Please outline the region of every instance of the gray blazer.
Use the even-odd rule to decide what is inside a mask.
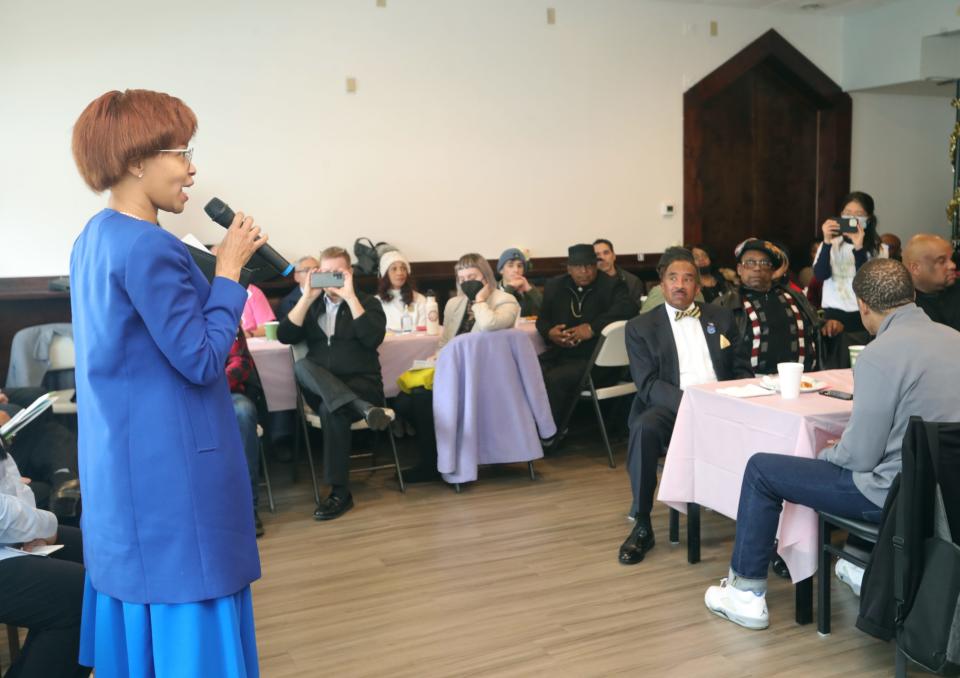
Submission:
[[[956,386],[960,381],[960,333],[944,325],[934,323],[916,304],[910,303],[893,311],[881,324],[875,340],[866,347],[857,359],[854,371],[855,394],[851,419],[838,443],[820,452],[820,458],[852,471],[856,487],[874,504],[882,507],[893,478],[901,469],[902,443],[910,416],[921,416],[925,421],[944,422],[960,422],[960,401],[957,397]]]

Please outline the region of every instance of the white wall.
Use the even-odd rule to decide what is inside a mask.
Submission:
[[[841,75],[842,18],[635,0],[390,0],[379,10],[373,0],[292,0],[270,4],[221,0],[150,3],[114,0],[57,1],[3,0],[0,4],[0,212],[0,277],[64,274],[73,238],[105,201],[83,188],[69,153],[71,125],[87,102],[110,88],[144,87],[176,93],[195,109],[200,120],[195,159],[199,172],[185,215],[161,220],[178,235],[190,230],[206,241],[220,237],[200,208],[214,194],[254,215],[269,229],[273,245],[291,257],[334,243],[349,244],[360,234],[392,241],[416,260],[450,259],[472,249],[494,257],[507,246],[527,246],[535,256],[557,256],[571,243],[606,235],[623,251],[657,251],[682,238],[682,92],[765,31],[774,27],[836,81]],[[658,216],[662,201],[674,202],[678,213],[670,220]],[[557,8],[557,26],[546,26],[546,6]],[[344,93],[347,75],[358,78],[358,93]],[[719,36],[708,37],[708,21],[719,21]]]
[[[875,198],[879,232],[892,232],[904,239],[918,232],[934,233],[950,238],[950,227],[944,211],[952,194],[951,169],[948,157],[948,136],[953,127],[955,111],[950,105],[950,98],[876,93],[853,93],[853,123],[851,187],[869,193]]]
[[[843,31],[845,45],[842,84],[848,91],[914,81],[921,78],[922,37],[960,30],[960,0],[901,0],[893,3],[882,5],[871,11],[845,17]]]

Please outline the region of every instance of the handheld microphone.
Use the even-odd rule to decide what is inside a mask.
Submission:
[[[218,198],[212,198],[203,209],[209,217],[224,228],[229,228],[235,216],[234,212],[228,205]],[[264,244],[257,252],[270,266],[274,268],[283,276],[288,276],[294,269],[294,265],[289,263],[285,258],[274,250],[269,244]]]

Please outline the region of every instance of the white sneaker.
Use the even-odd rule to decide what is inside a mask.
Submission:
[[[727,584],[727,578],[722,578],[719,586],[712,586],[707,589],[704,599],[707,608],[712,612],[737,624],[749,629],[759,630],[769,628],[769,618],[765,595],[759,595],[750,591],[741,591]]]
[[[838,579],[849,586],[852,590],[855,596],[860,597],[862,581],[864,574],[864,569],[850,562],[841,558],[836,561],[835,572]]]

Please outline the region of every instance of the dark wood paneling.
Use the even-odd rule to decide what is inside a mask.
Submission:
[[[705,242],[714,248],[721,264],[733,263],[732,247],[753,234],[782,241],[791,250],[794,269],[809,263],[809,243],[817,237],[821,221],[836,210],[836,203],[849,187],[851,100],[834,82],[776,32],[770,30],[684,93],[684,237],[686,242]]]

